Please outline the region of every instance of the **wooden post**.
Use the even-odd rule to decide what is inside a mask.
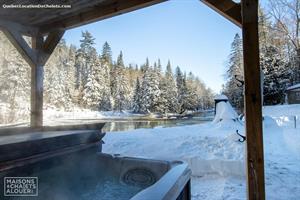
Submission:
[[[41,58],[41,54],[43,49],[43,36],[39,35],[37,36],[32,37],[32,49],[35,50],[36,55],[37,53],[37,58],[36,62],[32,65],[31,66],[31,107],[30,126],[33,127],[39,127],[43,126],[43,87],[44,69],[43,64],[45,63],[40,62]]]
[[[47,37],[44,42],[43,35],[36,30],[27,29],[22,26],[17,26],[14,24],[8,23],[4,23],[0,19],[0,27],[4,33],[17,50],[31,67],[31,104],[30,127],[39,127],[43,126],[43,88],[44,70],[44,66],[47,61],[62,37],[64,33],[64,30],[54,30],[48,33]],[[31,33],[32,43],[31,48],[27,43],[22,36],[22,32]]]
[[[44,66],[47,61],[57,45],[62,37],[63,37],[64,31],[60,30],[56,30],[49,33],[47,38],[44,40],[43,35],[39,34],[32,37],[32,50],[36,56],[36,60],[31,66],[31,118],[30,123],[31,127],[39,127],[43,126],[43,88],[44,70]]]
[[[259,49],[258,26],[258,0],[241,0],[242,14],[243,47],[244,57],[244,67],[245,89],[245,107],[246,123],[247,145],[247,173],[248,195],[249,200],[265,200],[264,164],[262,120],[261,83],[261,71],[259,59]]]

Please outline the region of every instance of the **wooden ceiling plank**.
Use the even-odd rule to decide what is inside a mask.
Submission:
[[[132,11],[145,7],[166,1],[167,0],[125,0],[127,1],[121,0],[116,0],[111,3],[106,5],[96,6],[87,11],[78,13],[75,15],[59,20],[50,22],[47,24],[40,24],[40,29],[42,33],[48,32],[52,29],[68,29],[76,27],[101,20],[115,16]]]
[[[240,27],[242,27],[241,7],[242,6],[238,3],[236,3],[231,0],[199,0],[220,14],[229,20],[233,23]]]
[[[26,36],[30,36],[30,37],[37,34],[38,30],[36,27],[31,26],[27,26],[17,23],[11,21],[3,20],[0,19],[0,28],[6,29],[5,28],[9,27],[13,28],[13,29],[21,34]]]
[[[83,1],[74,1],[70,3],[72,5],[72,9],[45,9],[44,8],[43,13],[35,13],[35,15],[29,18],[31,24],[40,24],[46,22],[44,21],[49,21],[54,20],[58,18],[63,17],[61,18],[68,17],[71,13],[75,13],[84,11],[89,9],[94,6],[104,1],[102,0],[87,0]]]

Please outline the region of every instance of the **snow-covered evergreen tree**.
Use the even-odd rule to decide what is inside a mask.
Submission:
[[[156,112],[159,105],[158,102],[159,102],[160,92],[159,85],[159,81],[157,78],[157,74],[153,68],[151,67],[146,67],[145,70],[142,83],[141,92],[142,98],[141,102],[142,105],[140,111],[144,113]],[[147,62],[145,66],[149,65],[148,64]]]
[[[97,61],[91,66],[88,76],[86,84],[84,86],[83,92],[83,96],[82,101],[83,99],[83,103],[82,105],[86,108],[96,110],[100,110],[100,103],[102,98],[103,88],[103,82],[102,84],[103,78],[103,71],[101,68],[100,63],[101,62]]]
[[[30,88],[30,66],[26,63],[22,57],[16,50],[4,35],[1,31],[0,33],[0,91],[0,123],[10,123],[24,120],[29,118],[29,110]]]
[[[46,107],[50,105],[63,110],[72,107],[72,101],[71,92],[74,85],[74,80],[73,76],[74,68],[70,65],[69,60],[69,50],[64,40],[61,40],[47,63],[45,67],[44,90],[44,103]]]
[[[94,40],[96,39],[87,31],[83,32],[82,33],[82,38],[80,41],[80,48],[77,50],[76,55],[75,63],[76,71],[76,88],[80,90],[82,90],[87,81],[88,75],[91,68],[92,63],[95,61],[96,49],[93,47],[95,43]]]
[[[103,45],[101,57],[102,61],[107,63],[109,65],[113,64],[112,63],[112,51],[110,46],[107,41],[103,44]]]
[[[139,66],[135,64],[124,65],[122,51],[118,57],[117,62],[113,63],[111,47],[105,42],[100,56],[94,47],[94,37],[88,32],[83,32],[80,47],[78,49],[73,45],[68,46],[64,40],[60,42],[47,63],[45,67],[44,90],[44,105],[46,109],[50,107],[62,110],[67,110],[76,107],[83,107],[89,109],[105,111],[111,110],[120,111],[127,109],[131,109],[135,112],[146,113],[154,112],[159,113],[172,113],[176,112],[181,113],[186,110],[195,110],[203,107],[205,98],[202,95],[206,92],[210,95],[204,84],[195,77],[192,78],[188,77],[179,69],[175,80],[170,63],[163,74],[160,60],[156,61],[152,67],[147,57],[145,64]],[[30,69],[22,58],[8,41],[4,40],[0,49],[4,51],[0,55],[0,62],[2,66],[0,73],[1,78],[0,83],[1,88],[0,92],[1,106],[4,102],[6,110],[1,109],[0,117],[1,124],[5,117],[6,122],[11,121],[22,116],[16,110],[25,105],[27,114],[29,114],[29,97]],[[0,34],[0,40],[2,41],[4,36]],[[8,76],[8,74],[16,74],[16,76]],[[15,90],[11,90],[10,87],[15,87]]]
[[[165,90],[167,105],[167,111],[169,112],[176,113],[176,112],[178,108],[178,100],[177,98],[178,96],[176,84],[171,65],[169,60],[168,62],[165,74]]]
[[[202,93],[201,88],[202,90],[201,85],[198,85],[199,82],[196,82],[195,79],[196,79],[193,73],[191,71],[188,75],[186,82],[186,109],[189,110],[197,110],[199,106],[200,101],[199,100],[203,94]]]
[[[177,90],[178,108],[177,112],[181,114],[185,112],[188,106],[187,105],[187,92],[188,94],[186,83],[186,76],[181,70],[179,66],[178,67],[177,65],[175,74],[176,78],[176,82]]]
[[[114,79],[113,86],[113,91],[112,95],[114,100],[114,110],[121,112],[125,109],[126,109],[126,105],[128,105],[129,92],[128,87],[128,81],[125,75],[125,69],[122,52],[121,51],[118,57],[117,62],[114,67],[114,77],[111,77]]]
[[[225,90],[223,91],[228,97],[232,105],[241,111],[243,110],[244,100],[244,96],[243,87],[239,81],[237,80],[243,81],[243,59],[242,42],[240,37],[237,33],[234,38],[233,42],[231,45],[231,53],[229,57],[228,68],[226,76],[227,80],[225,87]]]
[[[133,99],[133,112],[137,113],[141,112],[142,102],[141,90],[141,86],[140,83],[139,78],[137,78],[136,83]]]
[[[102,83],[103,89],[102,96],[100,104],[100,109],[103,110],[107,111],[112,109],[112,102],[113,102],[111,90],[111,80],[112,60],[112,52],[110,46],[106,41],[103,46],[101,57],[101,68],[103,75],[102,79],[103,77]]]
[[[280,52],[276,47],[272,46],[267,46],[264,55],[261,59],[264,75],[264,85],[263,89],[264,91],[264,103],[267,105],[271,105],[275,104],[284,103],[285,97],[285,91],[288,85],[291,76],[287,67],[287,64],[284,59]]]

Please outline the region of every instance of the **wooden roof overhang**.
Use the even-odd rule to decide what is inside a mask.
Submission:
[[[166,1],[167,0],[64,0],[66,1],[58,0],[41,0],[34,3],[35,4],[48,5],[52,4],[55,5],[71,5],[71,8],[47,9],[40,9],[36,8],[28,9],[11,9],[0,7],[0,19],[7,24],[8,22],[16,23],[24,28],[24,34],[31,36],[37,33],[45,35],[54,30],[65,30],[101,20],[125,13],[145,7]],[[21,1],[12,0],[6,0],[4,5],[17,4]],[[32,0],[23,0],[21,4],[26,5],[33,4]]]
[[[1,4],[0,13],[0,28],[24,58],[31,65],[31,127],[38,127],[43,126],[43,67],[63,35],[66,30],[132,11],[166,1],[167,0],[41,0],[37,1],[27,0],[6,0],[4,4],[30,4],[34,2],[40,4],[70,4],[73,8],[61,9],[4,9]],[[231,0],[200,0],[214,10],[238,26],[242,28],[243,33],[245,93],[245,104],[247,147],[247,167],[248,199],[265,199],[264,168],[263,146],[261,98],[261,87],[259,57],[258,28],[258,18],[257,14],[258,6],[258,0],[241,0],[239,4]],[[22,36],[24,35],[32,37],[32,46],[28,45]]]

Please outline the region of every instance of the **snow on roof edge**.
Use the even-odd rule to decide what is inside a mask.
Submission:
[[[292,90],[298,88],[300,88],[300,83],[296,84],[287,88],[286,90]]]
[[[226,95],[222,94],[220,95],[216,95],[214,99],[215,100],[228,100],[228,97]]]

